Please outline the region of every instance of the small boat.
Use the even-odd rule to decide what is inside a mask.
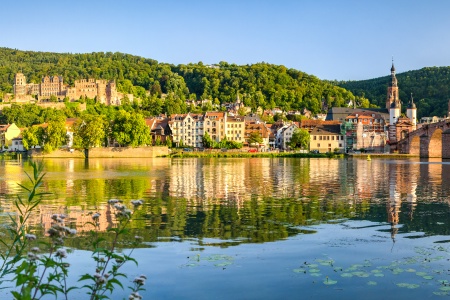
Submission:
[[[369,154],[367,157],[367,161],[371,161],[371,158]]]

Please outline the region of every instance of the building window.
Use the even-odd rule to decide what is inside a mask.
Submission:
[[[318,142],[317,147],[320,148],[320,143],[319,144]]]

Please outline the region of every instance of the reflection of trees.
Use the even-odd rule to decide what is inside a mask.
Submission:
[[[321,201],[317,199],[298,200],[289,198],[279,199],[271,197],[260,199],[255,197],[249,201],[245,201],[241,207],[232,203],[216,203],[212,200],[206,201],[203,206],[189,206],[189,200],[170,197],[163,200],[155,199],[147,205],[147,213],[145,217],[150,237],[163,236],[167,237],[176,236],[180,238],[217,238],[225,240],[237,240],[241,242],[257,243],[280,240],[298,234],[303,231],[298,227],[315,223],[325,222],[337,219],[350,217],[354,209],[348,203],[341,201]]]

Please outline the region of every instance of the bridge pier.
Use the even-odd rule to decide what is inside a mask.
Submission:
[[[429,156],[429,145],[430,141],[428,135],[426,134],[424,134],[420,136],[420,155],[418,155],[422,158],[428,158]]]
[[[442,158],[449,159],[450,159],[450,129],[448,129],[442,133]]]

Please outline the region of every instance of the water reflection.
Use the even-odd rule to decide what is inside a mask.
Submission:
[[[446,215],[448,208],[450,166],[449,162],[407,159],[401,160],[319,159],[254,158],[248,159],[154,159],[96,159],[88,160],[60,159],[44,160],[46,174],[44,189],[54,194],[46,197],[37,214],[31,219],[30,224],[44,229],[50,226],[50,218],[53,213],[63,213],[69,216],[70,225],[80,231],[87,230],[86,222],[90,221],[90,212],[101,212],[101,231],[113,225],[115,221],[106,200],[113,198],[123,199],[126,205],[133,199],[143,198],[147,204],[137,212],[138,219],[132,225],[148,242],[162,237],[197,238],[219,238],[231,243],[274,241],[302,233],[314,233],[303,226],[325,222],[340,222],[346,219],[367,220],[390,224],[391,237],[394,241],[398,233],[418,231],[427,235],[448,234],[449,221]],[[12,197],[20,191],[17,184],[26,182],[24,171],[32,171],[28,162],[0,161],[0,204],[4,212],[15,211],[11,205]]]

